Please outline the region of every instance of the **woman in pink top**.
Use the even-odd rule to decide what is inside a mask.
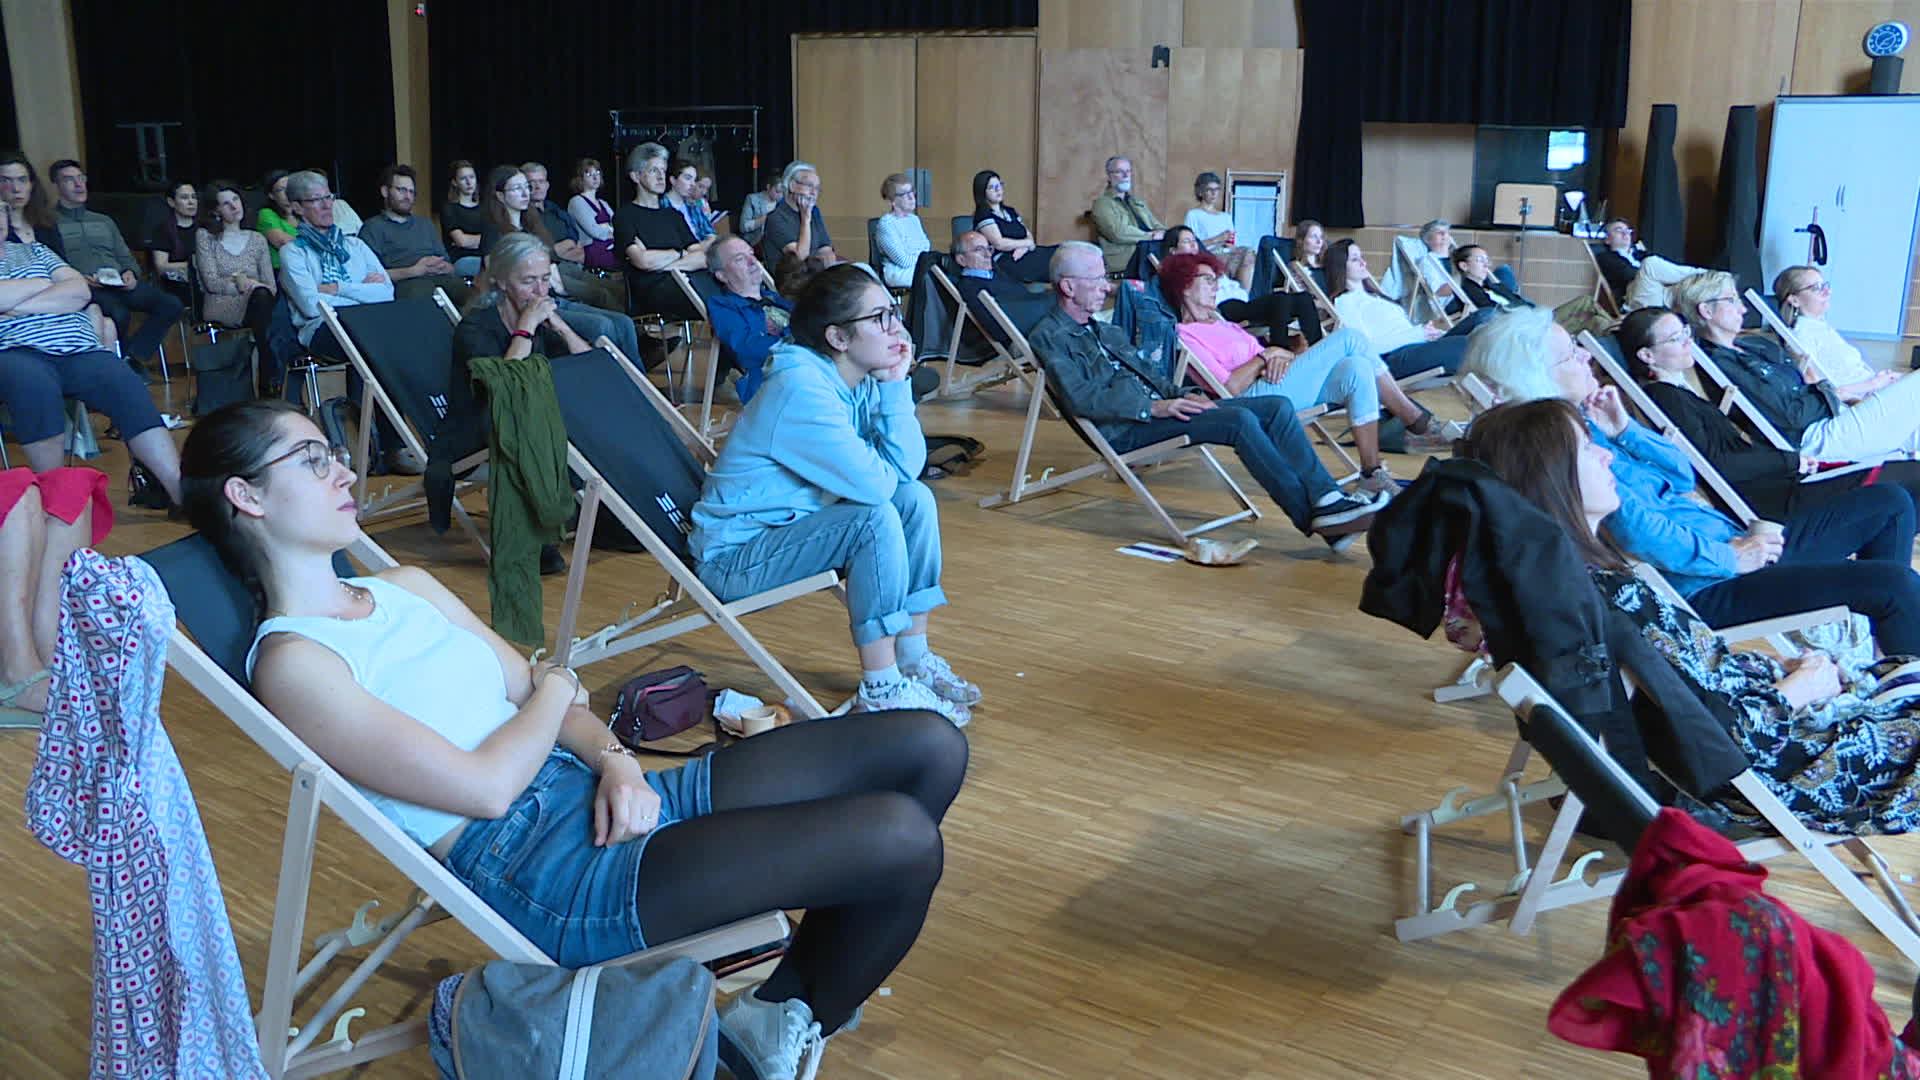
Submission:
[[[1182,346],[1233,396],[1279,394],[1301,410],[1324,404],[1346,408],[1351,419],[1354,442],[1361,464],[1360,490],[1397,493],[1398,485],[1380,458],[1377,420],[1383,406],[1406,425],[1408,453],[1435,452],[1450,442],[1430,412],[1409,399],[1364,335],[1349,329],[1337,329],[1299,355],[1277,346],[1267,346],[1217,311],[1216,288],[1225,265],[1209,252],[1169,255],[1159,269],[1160,288],[1179,315],[1178,332]]]

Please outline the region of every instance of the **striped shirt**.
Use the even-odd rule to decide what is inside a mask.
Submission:
[[[102,345],[89,315],[82,310],[72,312],[0,317],[0,349],[28,349],[51,354],[62,355],[102,349]],[[22,260],[17,253],[18,244],[6,245],[5,256],[0,258],[0,280],[48,279],[67,265],[47,247],[37,242],[28,245],[28,256]]]

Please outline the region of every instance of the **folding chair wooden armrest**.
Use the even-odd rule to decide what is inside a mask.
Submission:
[[[1595,278],[1593,298],[1611,318],[1618,320],[1625,314],[1621,301],[1614,293],[1599,265],[1591,242],[1582,240],[1580,244]]]
[[[1788,442],[1776,427],[1726,374],[1698,343],[1690,344],[1696,366],[1713,385],[1713,389],[1722,396],[1718,406],[1723,413],[1730,415],[1736,411],[1774,448],[1784,451],[1797,452],[1797,448]]]
[[[1831,376],[1812,353],[1801,344],[1796,336],[1775,311],[1755,289],[1747,288],[1744,294],[1746,303],[1758,314],[1788,352],[1803,362],[1811,363],[1821,378],[1831,381]]]
[[[1464,396],[1475,415],[1489,410],[1499,403],[1497,395],[1491,389],[1476,373],[1466,372],[1458,375],[1454,383]]]
[[[1332,300],[1314,279],[1306,266],[1296,260],[1293,264],[1295,275],[1303,289],[1311,296],[1322,316],[1323,328],[1329,330],[1338,328],[1342,323]]]
[[[1172,381],[1176,387],[1184,386],[1190,377],[1216,399],[1224,400],[1234,396],[1225,383],[1205,364],[1197,360],[1183,344],[1176,343],[1176,362]]]
[[[1023,338],[1014,339],[1017,344],[1011,349],[993,336],[966,302],[954,280],[936,263],[928,268],[934,283],[956,308],[940,382],[934,396],[945,398],[965,397],[981,390],[1018,378],[1038,397],[1040,392],[1032,375],[1038,369]],[[962,374],[959,356],[964,329],[969,324],[975,326],[979,336],[993,351],[993,358],[970,374]]]

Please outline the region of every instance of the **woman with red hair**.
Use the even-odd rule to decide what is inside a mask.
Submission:
[[[1380,458],[1378,420],[1382,407],[1406,424],[1408,453],[1433,452],[1444,449],[1464,433],[1458,423],[1436,420],[1430,412],[1407,397],[1365,335],[1349,329],[1338,329],[1298,355],[1278,346],[1266,346],[1240,326],[1225,318],[1217,308],[1217,285],[1226,268],[1218,257],[1205,251],[1170,255],[1159,267],[1161,292],[1178,314],[1180,344],[1234,396],[1282,395],[1299,410],[1325,404],[1347,408],[1362,472],[1357,491],[1397,493],[1398,485]]]

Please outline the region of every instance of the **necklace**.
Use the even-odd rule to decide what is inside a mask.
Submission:
[[[355,585],[343,579],[337,579],[342,589],[346,594],[350,602],[357,603],[364,603],[370,608],[374,607],[372,594],[370,590],[363,586]],[[287,616],[287,612],[281,609],[270,609],[265,612],[268,617],[278,617]],[[322,616],[337,618],[339,616]]]

